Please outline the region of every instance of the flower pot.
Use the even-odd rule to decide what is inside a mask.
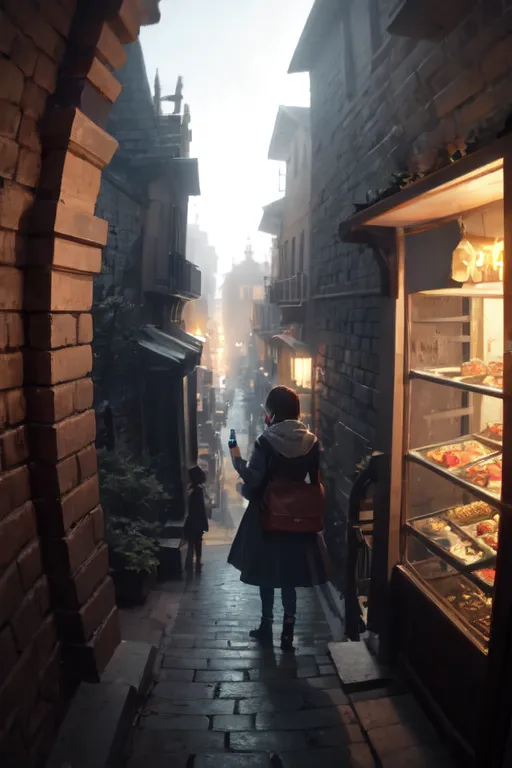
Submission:
[[[119,606],[126,607],[144,604],[151,590],[155,583],[156,576],[156,572],[122,570],[117,570],[112,573],[113,580],[116,592],[116,601]]]

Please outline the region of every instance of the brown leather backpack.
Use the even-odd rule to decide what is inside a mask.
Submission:
[[[323,520],[325,504],[325,495],[323,486],[320,482],[315,485],[304,482],[282,478],[273,478],[268,483],[263,497],[261,509],[261,523],[264,531],[271,532],[317,533],[323,530]]]

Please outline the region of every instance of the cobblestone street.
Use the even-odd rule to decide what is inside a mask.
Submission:
[[[313,590],[299,590],[296,654],[282,654],[278,649],[281,609],[275,614],[275,652],[264,651],[248,638],[248,631],[258,624],[260,611],[257,589],[240,584],[238,573],[226,564],[227,546],[206,546],[204,572],[186,584],[177,616],[164,640],[160,666],[156,674],[156,683],[141,713],[133,738],[128,768],[261,768],[304,768],[315,765],[362,768],[375,766],[368,744],[347,696],[343,692],[327,654],[329,629]]]

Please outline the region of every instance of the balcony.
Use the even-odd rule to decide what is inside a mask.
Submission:
[[[304,273],[299,273],[290,278],[273,280],[269,287],[269,298],[272,303],[282,306],[300,306],[307,300],[307,275]]]
[[[155,290],[160,293],[164,293],[186,300],[198,299],[201,295],[201,271],[192,263],[179,254],[171,253],[168,257],[167,266],[168,264],[167,276],[157,278],[155,282]]]
[[[259,335],[276,333],[279,328],[280,322],[279,313],[276,306],[266,301],[254,301],[252,311],[252,319],[251,319],[253,331]]]

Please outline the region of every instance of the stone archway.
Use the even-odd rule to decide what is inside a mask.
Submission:
[[[44,754],[54,732],[59,704],[80,679],[96,681],[120,640],[117,611],[110,579],[97,480],[92,381],[92,324],[91,313],[93,277],[101,268],[101,250],[106,241],[107,223],[93,216],[102,172],[118,146],[105,130],[109,110],[122,89],[114,74],[126,59],[122,45],[136,40],[141,24],[159,20],[157,0],[107,0],[4,0],[0,12],[0,755],[6,764],[32,766]]]

